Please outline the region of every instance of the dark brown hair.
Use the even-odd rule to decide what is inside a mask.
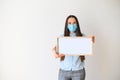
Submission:
[[[79,24],[77,17],[73,15],[69,15],[66,19],[64,32],[64,36],[70,36],[70,33],[68,29],[67,30],[68,22],[69,17],[70,18],[74,18],[76,20],[77,30],[75,32],[77,37],[78,36],[83,36],[83,34],[81,32]],[[85,56],[80,56],[81,61],[84,61],[85,60]],[[64,60],[65,56],[64,56],[60,58],[62,59],[60,60]]]

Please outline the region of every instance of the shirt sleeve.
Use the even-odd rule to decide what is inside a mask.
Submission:
[[[58,36],[62,37],[64,36],[64,35],[63,33]]]
[[[84,38],[86,36],[83,32],[82,34]]]

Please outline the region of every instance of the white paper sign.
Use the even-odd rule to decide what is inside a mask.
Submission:
[[[89,37],[58,37],[57,40],[57,49],[58,53],[61,53],[67,55],[88,55],[92,54],[92,39]]]

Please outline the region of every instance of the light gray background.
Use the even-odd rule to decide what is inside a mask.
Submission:
[[[85,66],[86,70],[86,80],[119,80],[120,78],[120,48],[119,50],[120,44],[120,35],[119,37],[120,31],[120,0],[0,0],[0,80],[57,80],[59,65],[59,59],[56,59],[53,57],[51,49],[56,43],[56,37],[61,34],[64,30],[64,25],[66,17],[70,14],[73,14],[77,16],[80,23],[81,28],[82,32],[86,34],[87,35],[95,35],[95,40],[94,55],[92,56],[86,56]]]

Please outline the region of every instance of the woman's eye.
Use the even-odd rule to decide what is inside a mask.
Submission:
[[[76,22],[73,22],[73,24],[76,24]]]
[[[73,23],[73,25],[76,25],[76,23]]]

